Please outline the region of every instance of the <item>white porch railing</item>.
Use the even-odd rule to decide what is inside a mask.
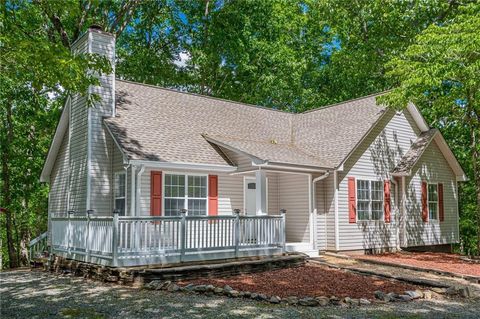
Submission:
[[[68,258],[112,266],[132,266],[230,258],[249,256],[271,255],[285,251],[285,215],[240,216],[237,211],[233,216],[187,216],[184,211],[179,217],[158,217],[148,216],[140,217],[118,216],[118,212],[109,217],[92,216],[88,212],[85,217],[72,214],[62,217],[52,217],[52,249],[54,253],[61,254]]]

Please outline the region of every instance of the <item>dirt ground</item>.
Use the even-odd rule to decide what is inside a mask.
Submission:
[[[444,253],[429,253],[423,252],[421,253],[395,253],[376,255],[355,256],[356,259],[365,260],[374,260],[391,263],[396,265],[400,264],[423,268],[450,272],[465,275],[480,276],[480,264],[466,261],[467,260],[462,260],[460,255]]]
[[[411,285],[397,281],[366,276],[355,274],[341,270],[332,269],[324,266],[311,264],[301,267],[269,271],[253,274],[234,276],[226,278],[208,278],[180,282],[185,285],[189,283],[198,284],[211,284],[215,286],[221,286],[228,285],[237,290],[242,291],[247,291],[282,297],[295,296],[299,297],[312,296],[329,296],[360,298],[374,299],[374,292],[378,290],[402,294],[407,290],[421,289],[422,287]]]

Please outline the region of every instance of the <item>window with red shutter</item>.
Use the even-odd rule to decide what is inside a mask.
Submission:
[[[151,171],[151,185],[150,208],[150,215],[153,216],[160,216],[162,213],[162,172],[160,171]]]
[[[348,177],[348,197],[349,217],[349,223],[356,223],[356,189],[355,178],[353,177]]]
[[[209,182],[209,187],[208,192],[209,190],[208,201],[208,215],[211,216],[217,216],[218,214],[218,176],[216,175],[210,175],[208,176]]]
[[[391,200],[390,185],[390,181],[388,180],[387,179],[384,183],[384,219],[386,223],[390,223],[391,219]]]

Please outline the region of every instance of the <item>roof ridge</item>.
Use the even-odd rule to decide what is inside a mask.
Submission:
[[[222,98],[195,93],[189,92],[185,92],[170,88],[167,88],[155,85],[137,82],[121,79],[116,78],[115,80],[131,84],[144,86],[156,89],[168,91],[176,93],[190,95],[210,99],[231,103],[262,109],[278,112],[285,114],[295,115],[295,113],[290,112],[258,105],[235,101]]]
[[[385,94],[390,91],[391,91],[391,89],[383,91],[374,93],[368,95],[355,98],[343,101],[330,104],[305,111],[301,113],[296,113],[299,114],[305,114],[310,113],[332,107],[338,106],[344,104],[373,97],[374,96],[380,96]]]

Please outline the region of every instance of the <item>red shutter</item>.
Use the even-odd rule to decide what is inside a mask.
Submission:
[[[208,188],[209,192],[208,197],[208,206],[209,210],[208,215],[210,216],[214,216],[218,215],[218,176],[216,175],[209,175],[208,178]]]
[[[422,210],[422,219],[424,222],[428,222],[428,213],[427,194],[427,184],[426,182],[422,182],[421,190],[422,192],[421,196]]]
[[[440,183],[438,185],[438,199],[439,215],[439,219],[440,221],[444,221],[444,210],[443,191],[443,185],[444,184]]]
[[[391,219],[391,202],[390,185],[390,181],[388,180],[387,179],[384,183],[384,219],[386,223],[390,223]]]
[[[349,223],[356,223],[356,189],[355,178],[353,177],[348,177],[348,196],[349,216]]]
[[[153,216],[160,216],[162,211],[162,172],[160,171],[151,171],[151,186],[150,207],[150,215]]]

